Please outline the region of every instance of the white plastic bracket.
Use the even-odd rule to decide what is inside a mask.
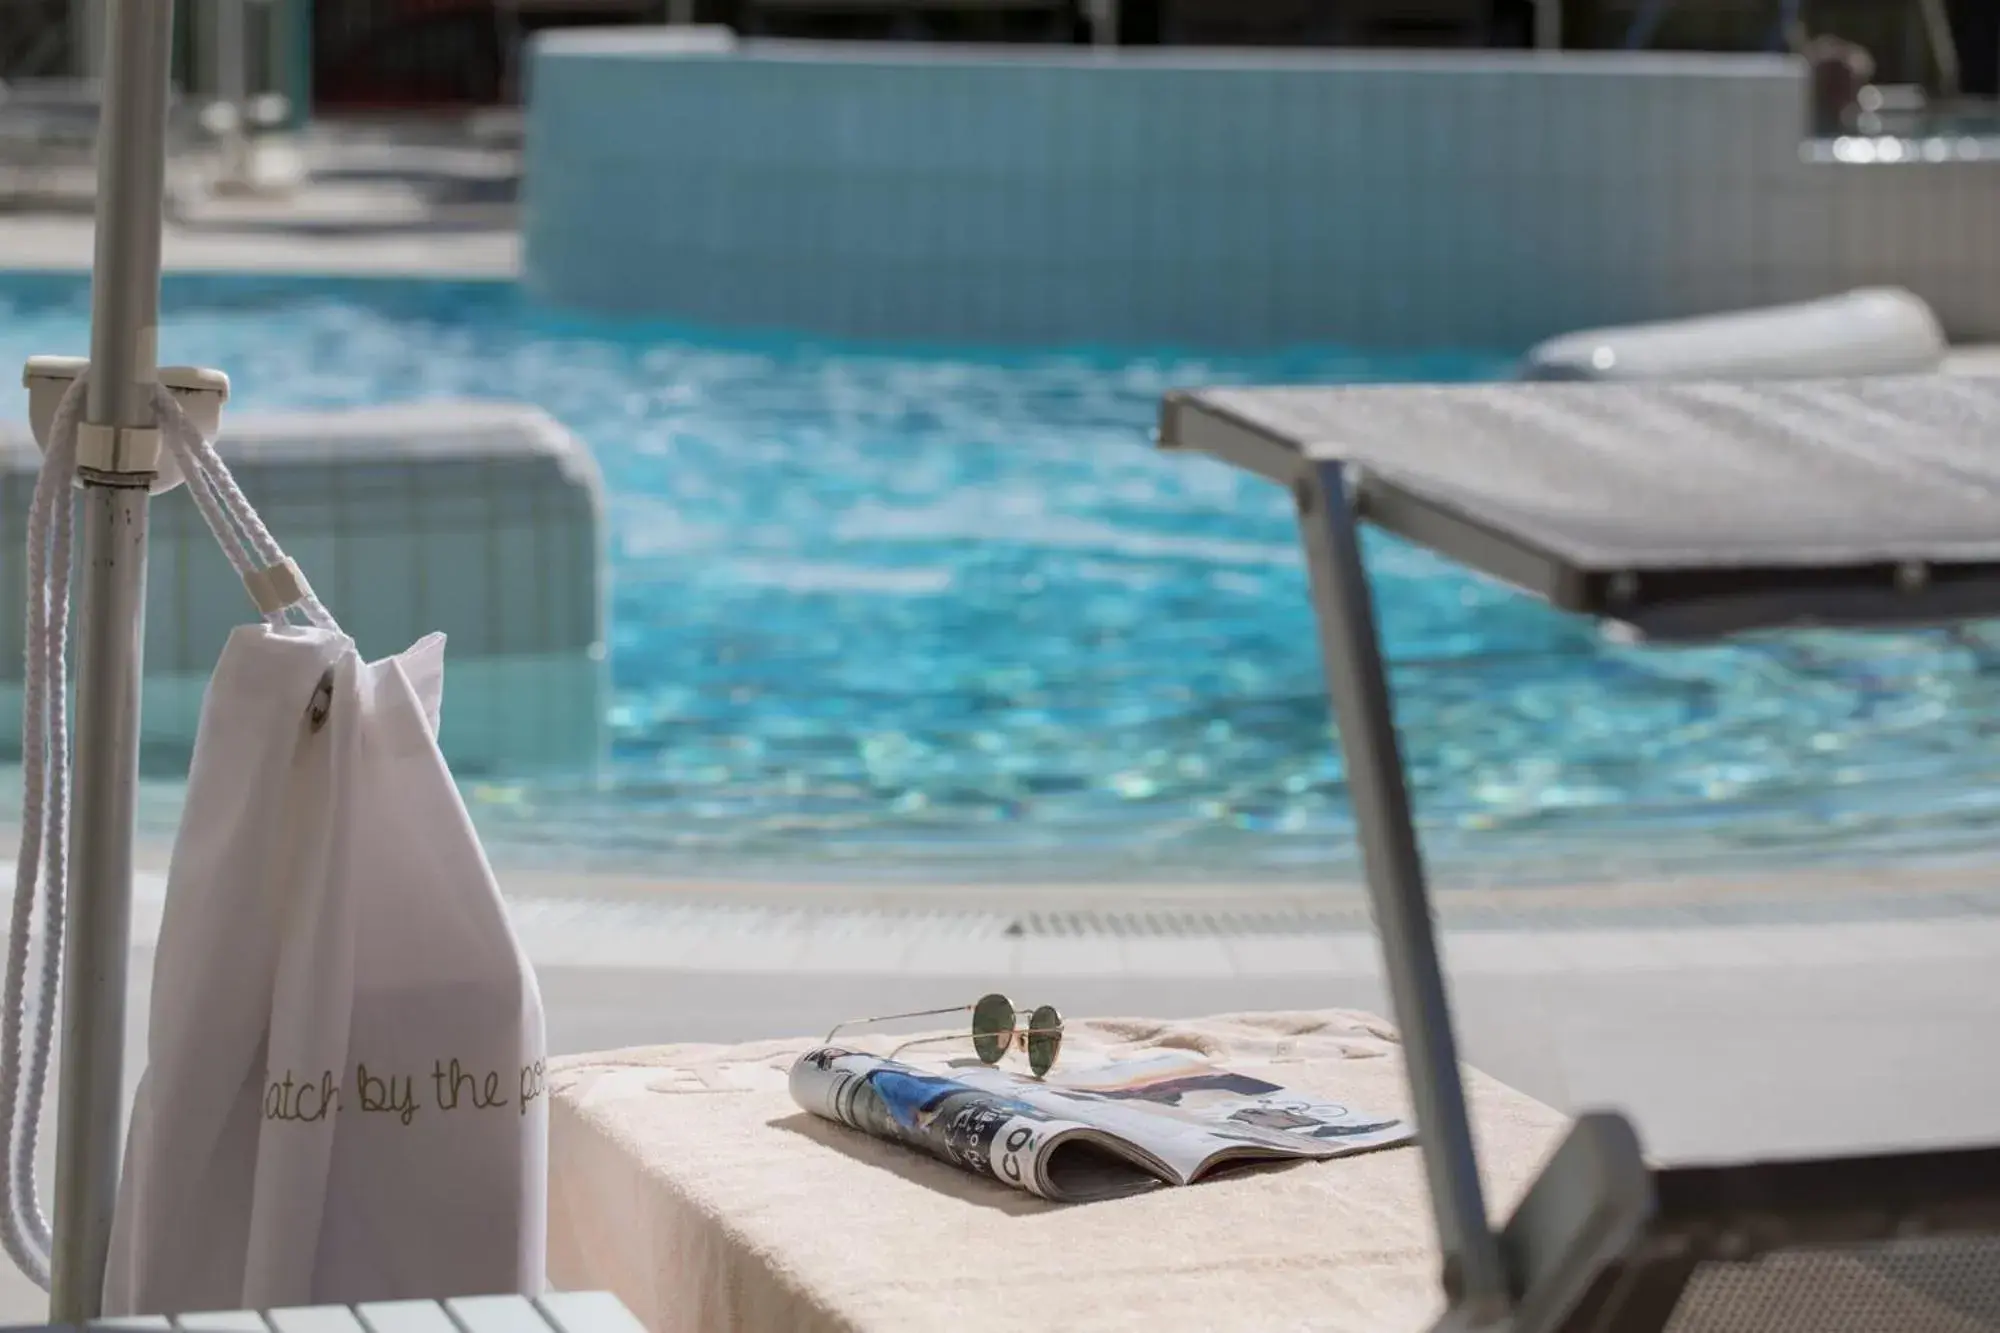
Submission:
[[[158,473],[160,464],[160,432],[154,428],[116,427],[86,423],[79,424],[76,459],[77,467],[100,472],[126,474]]]
[[[177,460],[161,447],[158,430],[84,424],[79,428],[78,466],[102,472],[154,473],[149,489],[155,495],[171,489],[183,480]],[[40,356],[27,361],[22,378],[29,395],[31,431],[38,448],[46,449],[48,433],[57,407],[68,388],[89,365],[85,358]],[[167,386],[206,438],[215,438],[230,388],[227,375],[215,369],[180,366],[158,368],[158,382]]]

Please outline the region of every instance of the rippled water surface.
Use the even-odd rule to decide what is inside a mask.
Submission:
[[[497,286],[233,279],[170,281],[162,357],[226,368],[240,407],[315,407],[474,395],[539,403],[590,443],[611,490],[613,753],[606,775],[473,782],[468,793],[491,839],[510,853],[699,873],[1142,876],[1318,873],[1352,865],[1351,823],[1323,700],[1288,505],[1279,491],[1202,460],[1156,456],[1147,439],[1161,391],[1192,383],[1460,379],[1500,374],[1504,360],[1480,355],[1383,356],[1312,348],[1259,358],[1091,351],[998,354],[705,338],[679,330],[554,319]],[[1428,846],[1455,879],[1587,875],[1928,851],[1957,855],[1983,846],[1992,815],[2000,654],[1974,635],[1806,636],[1707,650],[1630,648],[1412,549],[1381,540],[1370,549]],[[87,293],[77,278],[0,278],[0,361],[86,349]]]

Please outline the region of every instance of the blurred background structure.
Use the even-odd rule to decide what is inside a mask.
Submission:
[[[412,175],[411,159],[383,162],[384,137],[424,150],[517,148],[529,42],[542,29],[669,25],[723,26],[747,37],[988,45],[1616,51],[1621,50],[1793,53],[1812,67],[1811,129],[1822,135],[1985,134],[2000,127],[1990,108],[2000,67],[2000,8],[1986,0],[191,0],[176,6],[177,104],[173,142],[181,165],[169,207],[191,209],[200,199],[283,194],[318,169],[351,179]],[[87,204],[94,109],[90,93],[102,0],[0,0],[0,208]],[[508,204],[515,162],[501,157],[442,183],[447,205]]]
[[[2000,55],[2000,8],[1984,0],[196,0],[178,7],[181,83],[191,95],[279,92],[300,112],[486,106],[515,100],[520,43],[541,28],[672,23],[722,25],[746,35],[875,41],[1392,48],[1634,49],[1804,52],[1813,41],[1861,48],[1878,82],[1935,101],[1993,96]],[[90,75],[97,8],[90,0],[0,0],[0,81],[60,79]]]

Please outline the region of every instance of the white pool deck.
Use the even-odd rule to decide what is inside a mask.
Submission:
[[[1669,884],[1441,894],[1446,961],[1471,1062],[1566,1110],[1611,1103],[1638,1114],[1652,1149],[1676,1160],[2000,1137],[2000,913],[2000,876],[1962,870]],[[552,876],[500,870],[522,940],[545,985],[553,1050],[564,1053],[673,1040],[731,1040],[819,1031],[845,1018],[957,1003],[991,988],[1075,1014],[1189,1016],[1222,1011],[1359,1005],[1386,1012],[1377,948],[1357,886],[1271,890],[1253,882],[1196,889],[1139,885],[1044,887],[718,885]],[[1106,919],[1121,900],[1153,913],[1282,911],[1316,899],[1355,924],[1284,934],[1196,932],[1172,936],[1016,933],[1038,905],[1085,902]],[[144,977],[163,902],[163,858],[153,853],[136,887],[134,977]],[[1707,919],[1722,901],[1757,924]],[[143,985],[135,988],[134,1024],[143,1016]]]
[[[469,279],[513,279],[519,273],[521,248],[511,203],[452,203],[453,190],[424,189],[442,184],[502,185],[518,155],[479,144],[469,130],[415,119],[407,125],[367,122],[320,126],[301,143],[271,145],[266,154],[287,159],[283,175],[304,179],[299,188],[284,196],[229,198],[191,193],[179,219],[164,224],[162,259],[168,271],[278,273],[358,276],[395,275]],[[86,206],[92,189],[87,175],[74,183],[67,211],[31,199],[25,210],[0,212],[0,270],[79,271],[89,269],[94,239]],[[198,161],[182,168],[183,175],[200,174]]]
[[[169,272],[242,272],[364,276],[391,274],[435,278],[512,279],[519,273],[519,234],[511,229],[470,229],[446,231],[388,231],[343,237],[338,240],[274,228],[199,228],[169,225],[163,237],[163,263]],[[93,237],[87,219],[56,216],[0,216],[0,270],[83,271],[90,267]]]
[[[1750,885],[1705,881],[1647,887],[1522,891],[1510,920],[1507,890],[1444,899],[1445,949],[1466,1059],[1562,1110],[1615,1105],[1635,1115],[1650,1150],[1668,1160],[1708,1160],[2000,1140],[2000,912],[1990,909],[2000,872],[1805,876]],[[563,1053],[678,1040],[728,1040],[819,1031],[844,1018],[957,1003],[991,988],[1075,1014],[1186,1017],[1227,1011],[1356,1006],[1387,1012],[1374,940],[1362,927],[1282,935],[1141,936],[1008,934],[1009,906],[1120,898],[1164,908],[1196,901],[1281,911],[1321,893],[1246,884],[1152,890],[1143,885],[1003,888],[652,884],[503,871],[523,940],[542,980],[552,1050]],[[163,878],[156,848],[138,885],[127,1080],[138,1076]],[[9,1271],[0,1275],[0,1316],[17,1321],[37,1313],[39,1296]],[[1758,906],[1763,924],[1702,924],[1701,915],[1723,895]],[[1324,904],[1365,919],[1356,889],[1325,888]],[[1658,925],[1659,912],[1678,904],[1686,924]],[[1832,899],[1850,904],[1845,917],[1824,907]]]
[[[1628,1110],[1659,1157],[1691,1161],[2000,1139],[2000,866],[1939,876],[1887,872],[1767,877],[1753,884],[1707,881],[1448,896],[1444,912],[1447,957],[1466,1058],[1512,1085],[1565,1110],[1608,1105]],[[502,871],[526,945],[541,977],[554,1052],[681,1040],[730,1040],[817,1031],[847,1017],[963,1002],[992,987],[1075,1014],[1189,1016],[1233,1010],[1387,1006],[1359,892],[1241,884],[1151,890],[1132,885],[995,888],[660,884]],[[170,269],[512,278],[518,267],[518,241],[511,229],[391,230],[331,238],[270,229],[169,228],[164,248]],[[1333,928],[1289,933],[1009,933],[1025,907],[1097,905],[1104,911],[1148,901],[1184,908],[1193,900],[1243,913],[1310,902],[1335,908]],[[0,269],[85,269],[92,242],[85,217],[0,216]],[[127,1082],[139,1073],[165,857],[153,849],[138,887]],[[12,1323],[40,1316],[41,1295],[0,1264],[0,1318]],[[1973,349],[1954,363],[1965,373],[2000,373],[2000,349]]]

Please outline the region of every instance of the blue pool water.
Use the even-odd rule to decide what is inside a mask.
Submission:
[[[606,781],[481,779],[469,791],[487,833],[506,851],[700,873],[1132,876],[1319,873],[1352,865],[1351,824],[1322,694],[1288,505],[1279,491],[1202,460],[1156,456],[1147,438],[1161,391],[1187,383],[1477,378],[1504,369],[1492,355],[1378,356],[1317,349],[1249,359],[1182,352],[983,354],[706,339],[671,329],[564,321],[525,309],[508,287],[192,277],[168,283],[162,358],[225,367],[241,407],[317,407],[473,395],[537,402],[589,441],[605,469],[613,530],[613,761]],[[1965,635],[1801,636],[1718,650],[1629,648],[1402,545],[1370,546],[1428,847],[1452,880],[1645,872],[1757,860],[1964,852],[1983,845],[1995,802],[2000,653]],[[0,363],[86,348],[87,291],[79,278],[0,278]]]

